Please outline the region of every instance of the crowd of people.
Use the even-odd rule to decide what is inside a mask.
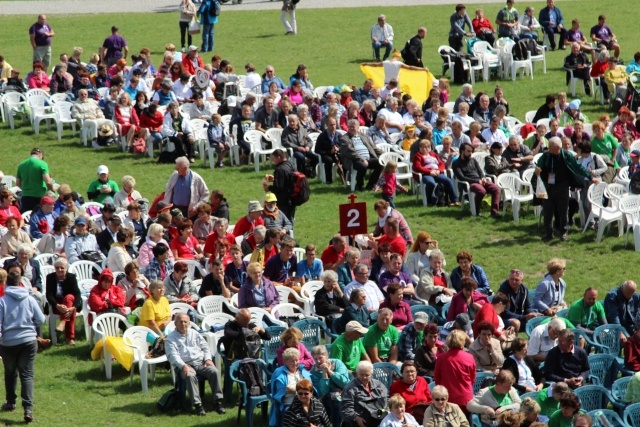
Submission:
[[[206,414],[197,385],[197,375],[206,377],[213,391],[215,412],[224,413],[220,373],[203,338],[189,327],[189,315],[174,316],[175,331],[166,333],[172,319],[169,303],[180,302],[196,307],[199,299],[217,294],[231,301],[237,293],[236,319],[225,325],[225,346],[232,361],[248,356],[235,346],[251,330],[263,340],[272,339],[268,327],[252,323],[249,308],[258,307],[269,313],[282,302],[278,287],[285,286],[299,293],[306,282],[318,280],[324,285],[313,296],[314,311],[337,336],[329,351],[323,345],[306,349],[299,329],[292,327],[283,332],[270,383],[273,421],[288,427],[307,422],[321,427],[394,425],[469,426],[474,413],[485,423],[513,427],[544,422],[553,427],[569,424],[591,427],[591,417],[578,413],[581,404],[572,391],[588,383],[590,373],[587,340],[599,325],[620,325],[626,368],[636,372],[640,364],[640,296],[631,280],[608,292],[602,304],[591,286],[577,302],[566,302],[565,260],[552,259],[531,297],[521,270],[512,269],[493,293],[488,276],[467,250],[456,254],[457,266],[447,273],[443,250],[426,231],[414,235],[395,203],[397,165],[390,160],[384,167],[379,160],[387,143],[407,152],[416,180],[425,185],[429,204],[460,206],[455,181],[468,184],[476,213],[485,194],[491,194],[491,215],[498,216],[501,192],[488,176],[533,170],[544,184],[549,197],[543,201],[545,240],[556,234],[565,240],[573,212],[568,188],[583,188],[621,167],[637,168],[640,152],[630,150],[631,142],[640,136],[633,112],[621,107],[613,123],[606,114],[592,124],[593,136],[584,131],[579,99],[568,102],[566,94],[549,94],[532,121],[517,134],[509,117],[509,103],[498,85],[492,97],[465,84],[451,111],[441,106],[449,101],[448,79],[440,79],[423,106],[400,92],[397,77],[378,89],[367,79],[361,88],[339,85],[316,98],[306,65],[300,64],[286,84],[269,64],[261,77],[250,62],[242,85],[251,90],[243,98],[228,94],[227,88],[242,84],[232,64],[215,55],[206,66],[199,53],[213,50],[213,24],[202,14],[216,1],[206,0],[199,9],[205,31],[201,50],[184,33],[196,10],[185,0],[181,11],[182,51],[169,44],[158,69],[151,64],[149,49],[142,49],[128,69],[129,49],[117,26],[88,64],[81,63],[82,48],[75,48],[71,57],[63,53],[50,78],[51,40],[55,33],[43,14],[30,30],[34,58],[33,71],[25,79],[0,56],[1,75],[5,92],[39,89],[74,101],[73,115],[84,122],[97,146],[101,126],[119,126],[132,152],[137,139],[170,140],[175,146],[175,167],[161,196],[151,202],[137,191],[132,175],[113,180],[104,164],[86,190],[87,204],[78,189],[54,183],[42,149],[36,148],[17,168],[18,195],[5,188],[0,193],[1,253],[6,259],[0,273],[4,294],[0,304],[20,311],[0,310],[1,340],[7,395],[2,410],[16,410],[16,370],[21,378],[25,421],[33,421],[33,364],[38,346],[49,346],[41,331],[45,311],[61,316],[57,331],[64,334],[66,344],[75,346],[75,320],[83,299],[71,264],[82,259],[105,264],[87,298],[92,313],[120,313],[167,340],[167,357],[185,383],[197,415]],[[535,38],[540,25],[555,49],[554,33],[561,33],[560,49],[572,46],[564,66],[586,82],[588,69],[602,88],[620,89],[619,47],[602,14],[591,34],[601,52],[588,51],[577,21],[565,32],[561,11],[549,0],[536,21],[530,7],[521,18],[510,0],[497,16],[497,33],[479,9],[472,24],[461,4],[451,18],[450,46],[461,49],[463,37]],[[366,245],[349,247],[345,237],[336,234],[327,247],[304,246],[304,260],[293,254],[299,243],[293,240],[296,204],[292,197],[296,171],[313,177],[320,166],[327,183],[332,183],[334,165],[341,180],[355,180],[355,189],[381,191],[381,199],[375,203],[377,224]],[[246,162],[251,148],[242,136],[248,131],[282,128],[282,147],[271,154],[275,172],[266,176],[264,202],[248,201],[246,214],[232,224],[223,190],[210,191],[201,175],[190,169],[196,150],[193,128],[183,115],[208,121],[207,139],[218,152],[218,167],[231,147],[231,135],[240,147],[240,162]],[[393,57],[393,30],[382,14],[370,34],[376,57]],[[388,387],[373,377],[374,363],[396,363],[401,373]],[[406,45],[411,66],[420,67],[424,27]],[[55,254],[54,272],[43,278],[34,255]],[[477,371],[493,373],[496,381],[473,393]],[[529,341],[517,336],[535,318],[548,317],[531,331]],[[188,267],[195,263],[207,269],[197,286]],[[442,319],[415,308],[423,304],[445,313]],[[472,155],[475,150],[490,150],[483,167]],[[296,34],[295,14],[287,33]],[[286,1],[282,16],[296,8]],[[232,116],[227,128],[223,125],[223,115]],[[359,262],[365,250],[372,261]],[[521,400],[520,393],[539,393]],[[628,70],[634,72],[640,53]],[[197,73],[207,69],[204,81]]]

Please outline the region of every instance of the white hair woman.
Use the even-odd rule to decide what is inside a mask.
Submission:
[[[436,385],[431,392],[433,399],[433,404],[428,407],[424,414],[424,419],[423,423],[424,427],[469,427],[469,423],[465,414],[457,404],[448,402],[449,393],[446,387],[440,385]]]
[[[383,412],[387,406],[388,390],[380,381],[372,378],[373,370],[373,364],[368,361],[360,361],[356,367],[356,378],[349,382],[343,390],[342,397],[342,407],[341,409],[343,422],[362,427],[377,427],[380,423],[383,417]]]
[[[135,178],[129,175],[125,175],[122,179],[122,189],[114,195],[114,204],[116,208],[119,212],[127,208],[129,204],[137,200],[142,198],[141,194],[136,190],[134,188],[136,184]]]
[[[338,282],[338,274],[332,270],[327,270],[320,275],[320,279],[323,283],[323,287],[316,292],[314,300],[314,309],[317,314],[325,317],[328,326],[330,327],[334,319],[342,314],[347,306],[347,302]]]
[[[165,232],[163,226],[157,223],[152,223],[149,227],[145,241],[141,246],[139,251],[138,262],[139,268],[144,269],[149,264],[154,257],[152,252],[154,247],[159,243],[162,243],[168,247],[169,245],[163,236]],[[169,250],[169,259],[174,260],[173,253]]]
[[[310,379],[310,372],[299,366],[300,357],[300,353],[297,348],[288,348],[281,354],[285,364],[276,369],[271,378],[271,392],[274,403],[271,407],[269,425],[277,425],[276,422],[287,410],[291,405],[296,395],[296,384],[303,379]]]

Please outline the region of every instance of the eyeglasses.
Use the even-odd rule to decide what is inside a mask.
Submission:
[[[443,402],[447,400],[447,398],[434,398],[433,400],[437,402]]]
[[[297,395],[301,396],[305,396],[310,394],[310,392],[297,392]]]

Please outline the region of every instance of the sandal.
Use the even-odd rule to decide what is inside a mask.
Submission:
[[[15,403],[10,403],[6,402],[2,404],[1,410],[5,412],[11,412],[15,411],[16,407]]]

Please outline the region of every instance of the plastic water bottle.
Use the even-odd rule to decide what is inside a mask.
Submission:
[[[604,415],[602,411],[598,411],[594,414],[596,419],[598,419],[600,426],[601,427],[612,427],[609,421]]]

